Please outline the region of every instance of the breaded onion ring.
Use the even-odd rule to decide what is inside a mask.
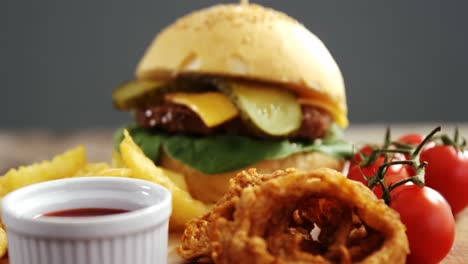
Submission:
[[[329,169],[320,169],[309,173],[297,172],[293,170],[279,171],[269,175],[259,175],[254,169],[241,173],[231,180],[229,192],[215,205],[211,212],[199,219],[191,221],[184,232],[179,253],[184,259],[221,263],[404,263],[409,250],[405,229],[397,213],[385,205],[383,201],[377,199],[369,189],[359,183],[348,180],[339,173]]]

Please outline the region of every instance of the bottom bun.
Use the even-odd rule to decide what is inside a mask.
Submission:
[[[250,168],[256,168],[258,173],[270,173],[279,170],[283,170],[287,168],[294,168],[298,170],[308,171],[313,169],[322,168],[329,168],[337,170],[341,170],[343,166],[343,162],[331,156],[318,152],[310,152],[306,153],[300,153],[289,156],[285,158],[273,160],[265,160],[252,165],[248,167],[233,171],[219,174],[205,174],[195,170],[163,153],[160,166],[184,175],[189,192],[193,197],[206,203],[214,203],[227,191],[229,183],[229,179],[233,177],[241,171]]]

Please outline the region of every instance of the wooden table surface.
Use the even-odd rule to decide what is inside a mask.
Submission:
[[[46,130],[32,130],[24,131],[2,130],[0,127],[0,175],[2,175],[10,168],[43,160],[48,159],[57,154],[78,145],[82,145],[86,146],[89,161],[110,161],[112,146],[111,138],[112,130],[94,130],[59,132],[53,132]],[[454,245],[450,253],[442,263],[454,264],[468,263],[468,209],[457,215],[456,236]],[[346,130],[345,137],[353,142],[379,142],[382,140],[386,125],[380,124],[374,124],[370,125],[358,125],[352,126]],[[429,133],[437,124],[392,124],[392,134],[396,137],[401,134],[410,132]],[[182,263],[175,253],[174,246],[177,245],[179,234],[172,234],[170,242],[169,263]],[[458,124],[462,135],[468,136],[468,124]],[[443,131],[452,132],[454,124],[443,124]]]

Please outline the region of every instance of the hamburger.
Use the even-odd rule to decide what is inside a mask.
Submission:
[[[113,105],[119,110],[132,112],[135,122],[125,127],[147,156],[159,166],[182,175],[192,196],[205,202],[214,202],[227,190],[229,179],[244,169],[252,167],[263,173],[291,167],[301,170],[308,170],[320,167],[341,168],[343,158],[350,154],[350,146],[340,139],[337,127],[345,128],[348,124],[345,88],[341,72],[332,56],[321,40],[296,20],[278,11],[254,4],[221,4],[199,10],[182,17],[161,31],[150,44],[137,67],[135,80],[127,81],[113,91]],[[121,141],[122,129],[115,133],[116,145]]]

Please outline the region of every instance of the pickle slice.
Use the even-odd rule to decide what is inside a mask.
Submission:
[[[216,90],[216,87],[207,80],[192,78],[181,78],[179,79],[163,81],[151,80],[132,80],[124,83],[115,89],[112,95],[113,105],[119,110],[129,110],[138,107],[143,107],[156,105],[162,102],[165,94],[175,92],[195,92]]]
[[[284,89],[275,88],[257,84],[232,83],[223,86],[224,90],[229,94],[241,112],[241,116],[261,131],[266,134],[273,136],[284,136],[300,128],[302,115],[300,106],[294,94]]]
[[[141,80],[132,80],[124,83],[117,87],[112,94],[113,103],[116,108],[120,110],[126,110],[130,109],[137,104],[138,99],[143,97],[144,95],[148,93],[156,90],[164,85],[164,82]]]

